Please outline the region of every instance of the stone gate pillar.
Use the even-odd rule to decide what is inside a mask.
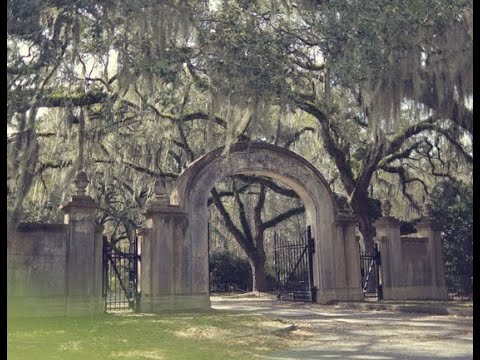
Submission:
[[[186,229],[188,225],[187,214],[177,206],[169,205],[169,199],[161,180],[157,179],[155,185],[155,197],[147,203],[145,227],[140,231],[141,239],[141,267],[140,282],[141,296],[139,309],[141,312],[156,313],[166,310],[182,308],[181,300],[182,294],[186,291],[182,287],[182,274],[186,267],[184,262],[189,260],[183,258],[183,247]]]
[[[376,235],[375,240],[378,244],[378,248],[381,254],[381,268],[380,272],[383,290],[383,299],[388,300],[403,299],[404,276],[403,271],[403,265],[402,242],[400,232],[400,221],[390,215],[391,205],[387,199],[382,205],[383,216],[377,220],[374,224],[376,231]]]
[[[102,227],[95,224],[95,212],[96,204],[90,196],[86,195],[86,191],[89,181],[86,172],[80,169],[76,175],[74,182],[77,189],[76,194],[72,196],[72,200],[62,209],[65,213],[64,223],[69,225],[69,233],[67,239],[66,262],[66,314],[71,315],[99,314],[104,312],[104,300],[102,296]]]
[[[428,239],[427,248],[432,280],[431,284],[432,288],[431,295],[431,299],[448,299],[448,291],[446,286],[443,253],[443,246],[441,237],[440,226],[431,216],[431,204],[427,201],[423,206],[423,213],[420,222],[415,226],[419,237],[423,237]]]
[[[361,286],[360,259],[358,244],[355,233],[356,224],[356,220],[354,215],[343,210],[337,214],[335,223],[338,241],[335,242],[334,253],[335,251],[335,272],[336,294],[337,299],[341,300],[356,301],[362,301],[364,297]]]

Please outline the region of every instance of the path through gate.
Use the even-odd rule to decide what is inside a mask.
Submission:
[[[375,245],[373,254],[366,254],[360,251],[360,258],[361,278],[362,290],[366,299],[371,299],[383,300],[382,286],[380,282],[380,276],[379,267],[381,264],[381,259],[380,252],[376,243]]]
[[[119,243],[115,243],[104,236],[103,239],[103,295],[105,299],[105,311],[130,310],[136,310],[139,301],[138,280],[138,267],[140,259],[138,252],[138,238],[135,237],[134,242],[124,246],[119,245]]]
[[[311,233],[311,228],[309,225],[302,235],[294,242],[288,240],[281,237],[275,232],[274,235],[275,259],[275,269],[277,278],[278,288],[277,298],[280,300],[310,302],[316,302],[317,289],[313,284],[313,255],[315,251],[315,245]]]

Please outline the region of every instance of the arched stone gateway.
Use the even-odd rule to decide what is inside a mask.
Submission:
[[[156,181],[155,198],[148,203],[144,228],[139,233],[141,248],[140,279],[141,297],[137,311],[156,313],[171,309],[194,309],[210,307],[208,272],[207,201],[211,188],[219,181],[228,176],[238,174],[251,174],[267,176],[289,185],[301,198],[305,206],[307,223],[311,226],[316,248],[313,260],[313,285],[318,289],[316,302],[325,303],[334,300],[363,300],[359,259],[359,250],[355,237],[355,222],[353,216],[338,210],[333,196],[324,178],[309,162],[291,151],[263,143],[239,143],[232,146],[227,155],[222,148],[212,151],[191,164],[178,178],[170,200],[161,181]],[[108,301],[105,291],[109,274],[104,262],[108,254],[102,240],[102,227],[95,224],[95,201],[85,192],[89,182],[85,172],[81,170],[77,173],[74,183],[78,191],[64,208],[65,214],[64,224],[21,224],[10,235],[7,257],[8,316],[51,316],[99,314],[105,311]],[[417,234],[400,235],[400,221],[390,215],[390,204],[383,204],[384,215],[375,222],[377,244],[381,254],[380,277],[384,300],[447,299],[441,227],[431,216],[427,202],[420,222],[416,226]],[[136,272],[133,266],[124,277],[115,271],[112,275],[118,277],[120,286],[112,290],[135,305],[137,301],[131,300]]]
[[[210,308],[209,289],[207,222],[208,221],[207,200],[211,189],[215,184],[228,176],[242,174],[267,176],[291,187],[299,196],[304,203],[307,224],[311,225],[316,247],[313,261],[314,275],[314,284],[318,289],[317,300],[320,304],[335,300],[363,300],[361,285],[358,247],[355,237],[355,222],[353,217],[338,211],[333,195],[325,179],[315,167],[299,155],[280,147],[260,142],[245,142],[232,145],[228,153],[224,155],[224,148],[219,148],[194,161],[178,178],[169,201],[161,189],[157,189],[156,198],[148,205],[146,226],[140,234],[142,238],[141,311],[155,312],[167,309],[192,308]]]

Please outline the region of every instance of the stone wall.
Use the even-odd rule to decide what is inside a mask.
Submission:
[[[20,224],[13,236],[8,242],[7,253],[7,316],[46,316],[99,314],[104,312],[104,300],[102,292],[102,226],[96,225],[94,216],[96,205],[92,198],[85,194],[85,190],[89,181],[84,171],[78,171],[74,182],[77,188],[77,192],[63,209],[65,213],[64,224]]]
[[[378,244],[382,257],[382,264],[380,268],[380,274],[383,290],[383,296],[385,300],[413,300],[428,299],[447,300],[447,289],[445,283],[445,278],[442,249],[442,243],[438,226],[428,213],[424,214],[421,220],[417,225],[417,236],[400,236],[400,222],[395,218],[389,215],[389,206],[381,206],[387,209],[383,216],[375,222],[376,234],[375,240]]]
[[[428,251],[428,238],[411,237],[403,236],[401,238],[402,244],[403,264],[404,282],[404,286],[428,286],[432,284],[432,275],[430,261]]]
[[[65,224],[21,224],[18,228],[11,248],[9,251],[7,272],[9,276],[9,304],[8,312],[18,314],[24,313],[37,314],[48,313],[61,315],[65,312],[66,306],[66,256],[69,233],[69,226]]]

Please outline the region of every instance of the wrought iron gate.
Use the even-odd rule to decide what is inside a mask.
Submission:
[[[310,302],[316,302],[317,289],[313,284],[313,254],[315,250],[314,240],[311,235],[311,228],[309,225],[297,241],[293,243],[281,238],[275,231],[274,236],[275,258],[275,265],[278,287],[277,299],[281,300]]]
[[[365,298],[375,298],[378,300],[383,300],[382,286],[380,283],[380,278],[379,267],[381,264],[381,259],[380,252],[376,243],[375,245],[373,254],[366,254],[360,251],[360,257],[361,279],[362,288]]]
[[[123,249],[119,246],[110,241],[104,235],[103,240],[103,295],[105,299],[105,311],[120,310],[136,310],[139,301],[138,280],[138,267],[140,259],[138,252],[138,238],[135,237],[134,242],[128,244],[127,249]]]

